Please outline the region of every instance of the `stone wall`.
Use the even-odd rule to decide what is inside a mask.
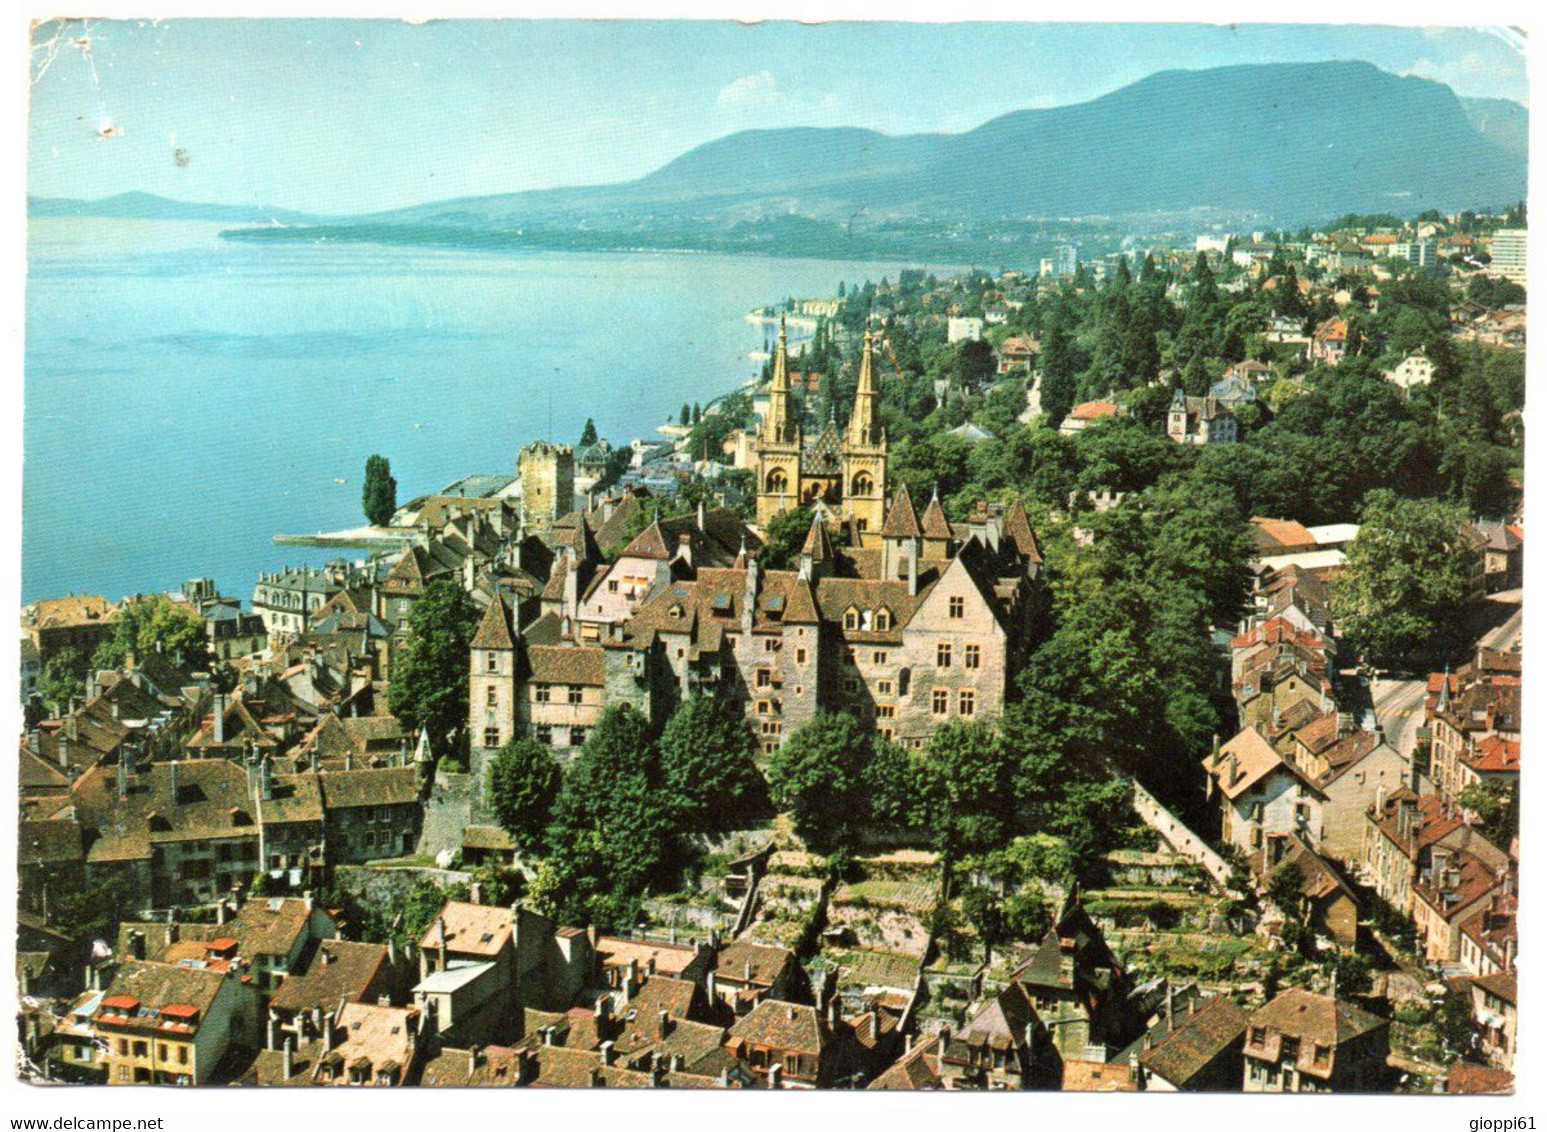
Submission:
[[[445,850],[457,850],[461,848],[464,831],[472,819],[474,778],[471,774],[455,773],[437,769],[435,780],[423,809],[423,824],[416,850],[417,854],[434,856]]]
[[[1229,867],[1220,855],[1178,819],[1138,783],[1132,784],[1132,805],[1137,816],[1159,835],[1164,843],[1176,852],[1204,869],[1221,888],[1226,886],[1230,873]]]

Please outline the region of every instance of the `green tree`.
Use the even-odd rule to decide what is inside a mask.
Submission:
[[[1007,937],[1007,926],[1004,906],[999,897],[990,890],[974,885],[963,891],[961,899],[963,916],[977,934],[985,949],[985,961],[991,960],[993,949],[1005,942]]]
[[[684,825],[692,831],[708,832],[736,829],[754,814],[765,792],[763,781],[754,761],[760,747],[741,708],[730,699],[719,697],[695,697],[678,706],[666,724],[658,741],[666,788],[676,797]]]
[[[385,456],[373,455],[367,459],[362,494],[362,502],[364,513],[369,523],[374,526],[387,526],[396,510],[396,480],[391,474],[389,461]]]
[[[126,601],[115,616],[113,635],[99,645],[92,658],[94,668],[115,668],[124,665],[131,651],[143,656],[156,651],[183,668],[201,668],[210,661],[207,632],[202,618],[188,606],[174,603],[167,596],[158,594]]]
[[[812,526],[812,513],[809,507],[802,505],[780,513],[770,521],[764,535],[764,545],[758,557],[763,568],[773,570],[791,569],[798,563],[799,555]]]
[[[78,697],[84,697],[86,664],[78,650],[71,648],[65,648],[55,653],[43,667],[36,686],[38,694],[43,702],[54,715],[61,716],[66,713],[71,700]]]
[[[498,751],[491,762],[486,789],[487,802],[498,823],[511,837],[518,851],[525,855],[540,854],[561,781],[561,774],[549,748],[532,738],[517,738],[507,743]]]
[[[1475,816],[1477,827],[1489,841],[1499,848],[1507,849],[1519,828],[1519,811],[1517,791],[1513,785],[1499,780],[1484,780],[1465,787],[1456,798],[1462,808]]]
[[[680,809],[666,782],[660,756],[646,720],[631,704],[615,704],[607,708],[563,777],[547,841],[553,850],[540,866],[529,895],[542,911],[568,923],[595,923],[616,931],[632,926],[640,897],[653,886],[673,883],[673,872],[682,862]]]
[[[1044,336],[1041,360],[1042,375],[1041,402],[1045,425],[1056,430],[1075,404],[1077,375],[1080,368],[1073,336],[1061,321],[1054,321]]]
[[[585,422],[578,445],[583,449],[598,443],[598,432],[593,419],[588,417]]]
[[[932,805],[932,824],[937,848],[950,860],[964,853],[985,851],[1002,842],[1009,823],[1013,818],[1013,761],[1009,750],[994,729],[983,723],[953,720],[936,729],[930,738],[926,756],[922,761]]]
[[[1454,506],[1431,500],[1401,499],[1388,490],[1371,492],[1361,513],[1361,531],[1349,549],[1346,567],[1333,587],[1333,614],[1343,634],[1369,662],[1384,665],[1412,662],[1414,654],[1443,640],[1455,623],[1456,611],[1467,598],[1475,550],[1463,536],[1463,514]]]
[[[853,716],[845,713],[819,712],[809,721],[793,731],[771,757],[766,772],[774,803],[793,814],[797,831],[819,852],[837,845],[866,815],[865,773],[872,756],[873,737]]]
[[[684,402],[681,407],[679,418],[679,424],[683,426],[688,426],[691,422],[691,412],[689,404]]]
[[[477,612],[469,596],[450,578],[431,582],[411,609],[407,636],[399,648],[392,665],[388,699],[391,712],[411,730],[427,729],[433,750],[440,755],[456,750],[467,720],[469,644],[476,625]]]

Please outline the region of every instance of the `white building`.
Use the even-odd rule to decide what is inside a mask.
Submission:
[[[951,318],[948,322],[948,343],[955,343],[963,341],[979,341],[983,338],[984,322],[983,318]]]
[[[1491,251],[1492,273],[1514,282],[1525,285],[1527,275],[1527,229],[1500,229],[1494,233]]]
[[[1390,382],[1397,385],[1405,391],[1417,385],[1426,385],[1431,382],[1434,372],[1433,360],[1422,354],[1414,354],[1407,357],[1391,371],[1387,371],[1383,376]]]

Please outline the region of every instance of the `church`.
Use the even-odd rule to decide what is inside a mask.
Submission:
[[[877,547],[887,508],[887,439],[880,418],[880,395],[873,364],[873,335],[866,330],[854,408],[841,440],[832,420],[808,444],[798,411],[792,402],[788,370],[786,332],[782,318],[766,410],[755,441],[756,521],[762,531],[780,513],[805,505],[821,504],[831,513],[854,524],[865,547]]]

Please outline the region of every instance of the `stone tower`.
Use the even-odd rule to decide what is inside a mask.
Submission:
[[[872,334],[866,330],[855,402],[841,449],[843,514],[855,517],[864,546],[871,547],[878,545],[880,532],[885,520],[886,502],[887,438],[880,417],[880,392],[874,375]]]
[[[765,532],[775,516],[798,505],[800,488],[802,439],[800,421],[793,417],[787,368],[787,338],[784,322],[781,318],[769,396],[769,404],[757,440],[757,489],[756,522]]]
[[[549,530],[557,519],[574,509],[574,453],[570,446],[538,441],[524,447],[519,453],[517,469],[521,484],[523,516],[528,531],[539,533]]]
[[[472,812],[475,823],[487,817],[486,787],[489,764],[498,749],[515,737],[518,718],[517,645],[511,612],[503,598],[495,594],[470,645],[469,695],[470,768],[473,780]]]

